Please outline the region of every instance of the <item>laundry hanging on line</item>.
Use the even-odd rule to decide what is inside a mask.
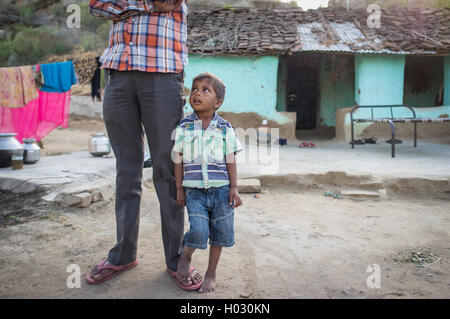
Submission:
[[[97,68],[91,80],[91,97],[94,102],[95,98],[99,101],[101,101],[101,72],[100,68],[101,66],[100,57],[96,57],[96,62]]]
[[[22,143],[24,138],[33,138],[38,141],[45,137],[54,129],[60,126],[64,128],[68,128],[68,122],[70,103],[70,91],[63,93],[38,91],[39,97],[21,108],[10,108],[0,107],[0,123],[1,133],[18,133],[15,137],[18,141]]]
[[[98,65],[96,57],[89,57],[87,58],[77,58],[73,60],[73,63],[75,70],[76,75],[78,80],[78,84],[79,84],[83,86],[90,82],[94,76],[98,67]]]
[[[0,107],[19,108],[24,106],[34,99],[38,98],[38,94],[32,66],[22,66],[18,67],[12,67],[0,68]]]
[[[72,60],[71,61],[64,62],[45,64],[41,64],[41,72],[43,76],[44,80],[44,84],[40,90],[46,92],[55,92],[64,93],[70,90],[72,85],[76,84],[77,80],[75,75],[75,71]]]
[[[38,73],[42,71],[45,83],[40,90],[35,87],[37,97],[21,107],[13,108],[6,106],[0,106],[0,133],[17,133],[16,138],[20,143],[25,138],[34,138],[38,141],[45,137],[55,128],[60,126],[64,128],[68,128],[68,122],[70,103],[70,88],[76,81],[73,68],[73,63],[69,61],[71,63],[65,62],[48,64],[36,65],[35,68]],[[48,92],[43,89],[56,90],[56,92]],[[57,70],[61,71],[58,74]]]

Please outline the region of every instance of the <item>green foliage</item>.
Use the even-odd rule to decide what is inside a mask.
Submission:
[[[222,9],[229,10],[235,10],[235,8],[230,4],[224,4],[223,6],[222,4]]]
[[[90,51],[96,48],[97,48],[98,44],[97,41],[97,37],[91,34],[84,34],[81,39],[80,44],[84,51]]]
[[[54,55],[62,55],[70,52],[77,41],[75,36],[66,40],[61,40],[51,33],[60,30],[55,27],[55,30],[48,26],[40,28],[34,28],[30,27],[33,16],[33,6],[23,6],[17,8],[21,18],[21,22],[12,26],[13,32],[9,39],[5,39],[0,42],[0,66],[11,66],[35,64],[44,61],[48,57]],[[91,15],[89,11],[89,5],[86,1],[85,3],[79,3],[81,11],[81,33],[78,47],[85,51],[89,51],[108,47],[109,33],[111,22]],[[57,17],[66,17],[66,7],[61,3],[56,3],[50,7],[50,12]]]
[[[98,41],[98,46],[96,46],[100,48],[104,48],[108,47],[109,43],[109,35],[111,26],[111,22],[107,21],[103,21],[103,23],[97,28],[95,33],[96,33]]]
[[[60,18],[65,17],[66,15],[66,7],[61,2],[55,4],[50,7],[50,12],[55,16],[58,21],[58,26],[60,23]]]
[[[440,9],[446,8],[450,8],[450,0],[437,0],[437,2],[436,7]]]
[[[7,40],[8,41],[1,41],[0,44],[0,66],[6,66],[12,50],[11,49],[11,41]]]
[[[89,11],[89,3],[87,2],[77,4],[79,5],[81,10],[80,14],[81,20],[81,28],[85,30],[92,31],[94,31],[104,23],[106,21],[102,19],[97,17],[92,16]]]
[[[23,28],[12,40],[2,41],[0,44],[0,66],[11,66],[35,64],[44,60],[51,55],[61,55],[67,53],[71,48],[66,44],[56,39],[51,33],[39,29],[27,28]]]
[[[27,26],[31,26],[33,17],[33,6],[31,5],[27,5],[23,6],[20,6],[18,9],[20,21],[23,25]]]

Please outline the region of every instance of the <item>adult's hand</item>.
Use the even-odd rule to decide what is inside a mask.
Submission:
[[[153,1],[153,3],[154,11],[159,12],[166,13],[180,8],[181,4],[184,1],[182,0],[170,0],[166,1]]]

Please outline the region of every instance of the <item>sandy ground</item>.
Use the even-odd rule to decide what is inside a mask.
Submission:
[[[78,115],[70,115],[68,124],[68,128],[63,129],[60,126],[51,132],[42,140],[44,147],[41,154],[44,156],[60,155],[65,153],[69,153],[75,151],[84,150],[88,150],[88,143],[93,134],[98,132],[102,132],[106,133],[106,129],[103,121],[98,120],[84,116]]]
[[[263,188],[263,193],[258,195],[242,194],[244,205],[235,211],[236,246],[224,250],[218,270],[218,286],[215,292],[207,295],[181,290],[165,271],[160,225],[159,206],[154,188],[150,184],[144,187],[141,209],[140,235],[138,253],[140,266],[98,286],[86,285],[84,278],[89,269],[103,258],[115,242],[114,189],[112,184],[104,194],[106,200],[92,204],[89,208],[52,209],[37,217],[24,218],[17,224],[0,226],[0,298],[450,298],[450,201],[434,198],[397,197],[386,200],[354,200],[325,197],[322,191],[284,185]],[[104,131],[103,123],[94,120],[84,121],[71,118],[68,130],[56,130],[43,140],[47,155],[86,149],[90,133]],[[411,263],[397,263],[395,258],[399,252],[409,249],[416,250],[427,248],[433,252],[434,262],[421,267]],[[80,288],[69,288],[67,267],[74,263],[80,267]],[[380,272],[380,288],[369,288],[367,282],[370,275],[368,265],[378,265]],[[194,265],[202,272],[206,271],[208,251],[198,251],[194,256]]]

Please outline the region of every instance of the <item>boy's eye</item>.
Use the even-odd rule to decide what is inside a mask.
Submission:
[[[205,88],[204,90],[205,92],[209,92],[209,89]]]

